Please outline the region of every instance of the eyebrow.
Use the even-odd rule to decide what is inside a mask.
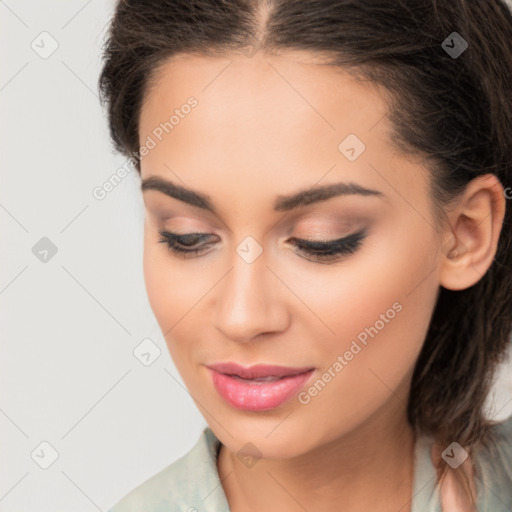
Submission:
[[[337,196],[348,195],[377,196],[385,196],[382,192],[373,189],[369,189],[352,182],[346,183],[343,182],[322,186],[311,187],[289,195],[282,195],[278,196],[274,204],[274,211],[288,211],[330,199]],[[216,208],[213,205],[209,196],[178,185],[162,178],[155,176],[151,176],[141,181],[141,189],[143,193],[146,190],[155,190],[193,206],[209,211],[217,216]]]

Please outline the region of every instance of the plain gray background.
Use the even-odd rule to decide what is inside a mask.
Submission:
[[[96,85],[100,68],[100,48],[114,2],[105,0],[15,1],[0,1],[1,72],[0,77],[1,158],[0,219],[2,224],[0,298],[2,342],[0,364],[0,426],[2,462],[0,466],[0,512],[84,512],[105,511],[129,491],[188,451],[195,443],[206,423],[188,394],[168,354],[163,338],[147,300],[142,271],[143,210],[138,177],[134,171],[101,201],[91,193],[126,162],[111,149],[105,116],[99,104]],[[490,415],[504,419],[512,414],[511,365],[504,366],[489,401]],[[160,348],[160,354],[148,367],[134,355],[134,349],[147,338],[153,359]]]

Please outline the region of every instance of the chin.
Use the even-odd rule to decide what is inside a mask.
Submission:
[[[281,420],[269,417],[260,422],[256,419],[248,419],[238,422],[234,419],[226,422],[226,418],[220,420],[222,427],[215,423],[209,426],[219,439],[231,452],[245,456],[269,459],[289,459],[300,455],[315,447],[315,438],[305,426],[298,428],[292,425],[284,426],[290,420],[286,419],[280,424]]]

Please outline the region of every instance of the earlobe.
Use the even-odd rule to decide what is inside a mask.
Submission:
[[[505,196],[503,186],[495,175],[487,174],[478,177],[470,182],[461,196],[456,208],[449,214],[451,231],[449,235],[450,241],[444,244],[440,270],[440,285],[451,290],[460,290],[468,288],[478,282],[485,274],[491,265],[495,255],[505,213]]]

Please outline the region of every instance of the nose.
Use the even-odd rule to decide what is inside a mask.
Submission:
[[[264,251],[255,261],[248,263],[236,253],[233,259],[233,266],[217,288],[216,307],[215,312],[214,325],[222,334],[226,338],[240,343],[250,341],[261,335],[281,332],[287,328],[289,323],[289,313],[286,307],[285,293],[286,288],[272,270],[267,267],[267,262]]]

